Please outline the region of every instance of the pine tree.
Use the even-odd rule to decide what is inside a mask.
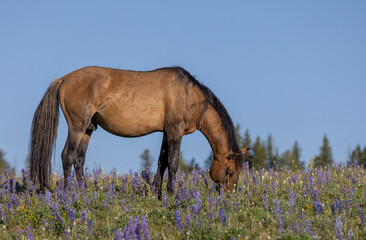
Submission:
[[[255,143],[254,142],[253,149],[254,155],[252,161],[253,165],[257,168],[260,167],[265,167],[266,165],[265,160],[266,162],[266,150],[264,144],[262,144],[259,136],[258,136]]]
[[[11,168],[9,163],[5,160],[4,155],[5,155],[3,151],[1,149],[0,151],[0,173],[5,170],[7,170],[7,173],[11,175],[9,176],[15,176],[15,168]]]
[[[252,146],[251,139],[249,131],[249,129],[246,129],[243,140],[243,144],[242,147],[249,147],[253,148]],[[244,160],[249,163],[249,166],[250,168],[254,166],[253,161],[253,157],[252,150],[249,150],[244,156]]]
[[[267,165],[269,168],[273,168],[275,165],[277,158],[276,160],[276,156],[274,152],[273,142],[272,135],[270,134],[267,139],[266,151],[267,157]]]
[[[241,135],[240,132],[240,128],[241,128],[240,124],[237,124],[235,128],[236,135],[238,144],[240,148],[246,147],[244,145],[244,139]]]
[[[140,156],[140,157],[142,161],[141,163],[142,169],[151,168],[151,167],[153,160],[153,159],[148,149],[145,149],[143,153]]]
[[[289,150],[288,150],[284,152],[280,157],[278,161],[278,167],[283,168],[291,168],[293,160],[293,155],[291,151]]]
[[[332,153],[330,145],[326,135],[324,135],[323,140],[323,144],[320,149],[320,155],[318,156],[317,157],[314,162],[314,167],[320,167],[331,166],[333,163]]]
[[[204,162],[204,167],[205,169],[209,169],[211,166],[213,159],[213,152],[211,151],[209,155],[205,161]]]
[[[298,169],[303,169],[304,167],[304,162],[303,162],[300,160],[301,156],[301,148],[299,146],[298,141],[295,141],[294,145],[292,149],[293,161],[291,167],[293,170]]]
[[[182,150],[179,155],[178,169],[182,171],[186,171],[184,170],[189,169],[189,165],[183,155],[183,154]]]
[[[1,149],[0,152],[0,171],[5,170],[10,168],[10,167],[9,163],[5,160],[4,155],[5,155],[3,151]]]
[[[251,147],[251,139],[249,131],[249,129],[246,129],[244,136],[243,143],[243,147]]]
[[[354,151],[353,149],[351,156],[350,157],[349,163],[354,163],[355,161],[360,165],[366,166],[366,145],[362,151],[360,145],[357,145],[357,146]]]

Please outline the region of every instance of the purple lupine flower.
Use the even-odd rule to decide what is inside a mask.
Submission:
[[[143,215],[141,218],[141,229],[142,235],[145,240],[149,240],[151,239],[149,233],[148,228],[148,224],[146,216]]]
[[[348,240],[352,240],[352,239],[354,235],[353,231],[351,228],[348,233],[348,237],[347,235]]]
[[[283,218],[282,214],[283,214],[280,204],[279,200],[277,198],[275,201],[274,199],[275,206],[276,216],[279,222],[279,233],[280,231],[283,236],[284,233],[284,225]]]
[[[43,196],[42,191],[40,191],[38,199],[39,199],[39,202],[42,206],[43,200]]]
[[[162,203],[163,201],[162,206],[167,206],[167,196],[166,192],[164,192],[162,198]]]
[[[317,214],[324,214],[324,212],[322,204],[318,198],[314,203],[314,207]]]
[[[225,214],[224,209],[220,209],[219,212],[219,216],[220,222],[224,225],[226,225],[226,218]]]
[[[63,192],[61,187],[60,187],[57,192],[57,198],[59,203],[61,204],[63,201]]]
[[[195,219],[199,211],[199,206],[195,204],[193,204],[192,207],[192,212]]]
[[[335,228],[336,232],[336,236],[338,240],[342,240],[344,239],[343,236],[343,226],[340,215],[339,217],[336,218]]]
[[[151,175],[150,170],[148,167],[146,170],[142,171],[141,176],[142,174],[142,177],[147,184],[150,185],[150,177]]]
[[[68,230],[65,230],[64,233],[65,239],[70,239],[70,234]]]
[[[90,199],[88,195],[86,198],[85,196],[86,205],[89,206],[90,206]]]
[[[66,208],[69,220],[70,223],[72,224],[75,220],[75,212],[69,207]]]
[[[52,195],[50,191],[46,190],[45,195],[45,201],[47,206],[50,207],[51,207],[51,199]]]
[[[359,216],[360,222],[363,228],[365,225],[365,221],[364,214],[360,208],[360,204],[358,202],[357,207],[357,208]]]
[[[189,230],[190,228],[191,222],[191,218],[189,213],[188,213],[185,218],[186,226]]]
[[[17,233],[18,235],[18,239],[22,239],[22,235],[23,231],[20,227]]]
[[[77,196],[76,192],[72,192],[71,195],[71,199],[72,203],[76,202],[76,198]]]
[[[120,230],[116,229],[113,233],[115,236],[114,240],[123,240],[123,234]]]
[[[135,172],[134,176],[131,181],[131,184],[133,188],[134,192],[136,192],[136,193],[140,191],[141,187],[142,184],[140,179],[137,172],[136,174]]]
[[[88,226],[89,234],[91,234],[93,230],[93,223],[91,219],[89,219],[88,222]]]
[[[336,212],[336,204],[335,203],[331,203],[331,207],[332,215],[335,216]]]
[[[93,193],[93,200],[94,202],[92,203],[96,204],[97,198],[97,193],[95,190]]]
[[[297,224],[296,220],[293,224],[293,231],[296,235],[297,231]]]
[[[87,214],[84,210],[81,215],[81,222],[83,225],[86,221],[87,217]]]
[[[273,180],[272,185],[273,195],[276,196],[276,182],[274,181]]]
[[[338,199],[335,199],[335,203],[337,210],[338,208],[338,213],[341,214],[343,210],[343,207],[341,201],[338,201]]]
[[[137,217],[130,217],[129,221],[127,226],[125,226],[124,231],[124,238],[127,239],[138,239],[140,230],[139,229],[139,218]]]
[[[33,240],[33,236],[30,231],[30,227],[26,227],[25,236],[26,234],[26,239],[29,240]]]
[[[352,187],[349,192],[349,200],[352,201],[353,200],[354,190],[356,190]]]
[[[195,194],[196,205],[197,205],[199,209],[202,207],[201,198],[201,193],[198,191],[196,191]]]
[[[289,201],[288,203],[289,207],[289,211],[291,212],[293,208],[294,204],[294,197],[293,190],[292,192],[290,188],[289,190]]]
[[[183,229],[184,227],[181,220],[181,215],[179,210],[178,208],[175,212],[175,214],[176,226],[177,226],[179,231],[182,232],[183,232]]]
[[[63,220],[59,212],[59,206],[57,202],[56,202],[52,204],[52,208],[55,219],[57,219],[59,224],[63,225],[61,224],[63,224]]]
[[[349,212],[350,211],[350,207],[349,200],[346,200],[344,201],[346,212]]]

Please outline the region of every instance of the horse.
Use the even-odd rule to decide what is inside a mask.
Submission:
[[[250,148],[240,149],[237,142],[234,124],[226,109],[219,99],[213,94],[211,90],[196,80],[191,74],[181,67],[167,67],[149,71],[135,71],[92,66],[79,69],[53,81],[41,100],[34,114],[31,130],[29,158],[31,179],[39,183],[41,188],[49,188],[49,180],[51,173],[51,160],[57,135],[59,112],[60,105],[68,126],[68,136],[61,156],[65,182],[71,174],[72,166],[74,166],[77,181],[82,182],[84,175],[85,155],[92,132],[99,126],[108,132],[121,137],[140,137],[158,131],[164,133],[156,173],[153,183],[156,191],[161,197],[163,174],[168,167],[168,174],[167,193],[173,193],[173,185],[177,171],[182,137],[197,130],[201,131],[208,141],[213,151],[214,156],[209,174],[213,181],[224,186],[226,192],[233,190],[236,186],[244,161],[243,154]]]

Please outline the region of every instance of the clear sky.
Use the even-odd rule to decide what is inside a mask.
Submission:
[[[299,142],[302,152],[302,160],[307,161],[319,152],[323,136],[327,134],[336,161],[346,161],[350,150],[358,144],[366,146],[366,1],[132,1],[89,1],[1,1],[0,6],[0,148],[6,153],[5,157],[19,171],[24,166],[28,150],[29,133],[34,111],[51,81],[81,67],[93,65],[138,70],[150,70],[161,67],[178,65],[182,66],[214,92],[225,105],[235,124],[240,124],[243,132],[248,127],[253,140],[259,135],[264,140],[271,134],[280,153],[291,148],[295,140]],[[119,172],[136,171],[140,169],[140,155],[147,147],[155,158],[154,171],[160,149],[162,134],[158,133],[136,139],[126,139],[114,136],[99,128],[93,134],[86,158],[86,163],[89,168],[100,165],[109,171],[115,167]],[[188,160],[194,157],[201,165],[211,151],[208,143],[200,132],[183,137],[182,152]],[[67,125],[61,112],[54,166],[59,171],[61,164],[60,156],[67,134]]]

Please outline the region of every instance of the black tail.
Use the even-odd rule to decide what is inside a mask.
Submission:
[[[34,114],[31,130],[29,159],[30,163],[30,169],[31,179],[40,183],[41,188],[49,188],[49,180],[52,171],[51,164],[51,160],[57,134],[59,114],[59,106],[58,91],[63,79],[55,79],[50,86],[43,97]]]

